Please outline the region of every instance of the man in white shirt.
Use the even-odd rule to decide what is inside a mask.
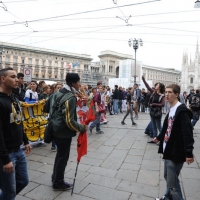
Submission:
[[[166,191],[164,197],[160,198],[156,198],[156,200],[183,200],[181,189],[178,177],[185,161],[187,164],[191,164],[194,160],[193,155],[193,146],[194,142],[193,135],[193,131],[191,123],[192,115],[191,111],[183,104],[178,101],[178,97],[180,93],[180,88],[177,84],[172,84],[167,86],[165,91],[165,95],[166,101],[168,101],[170,105],[170,110],[164,121],[162,130],[160,134],[152,140],[156,143],[160,141],[158,153],[162,153],[164,161],[164,177],[166,181],[167,185]]]

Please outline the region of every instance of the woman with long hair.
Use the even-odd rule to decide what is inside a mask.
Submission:
[[[146,81],[143,74],[142,79],[144,83],[147,88],[152,94],[149,101],[150,112],[151,122],[152,122],[153,136],[152,138],[155,138],[157,135],[158,131],[161,132],[162,126],[161,128],[162,111],[162,107],[164,107],[165,103],[165,98],[164,94],[165,90],[165,87],[163,83],[159,83],[159,82],[155,84],[155,89],[151,88]],[[147,143],[154,143],[153,140],[152,140]]]

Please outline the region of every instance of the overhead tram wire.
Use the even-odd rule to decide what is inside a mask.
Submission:
[[[110,28],[106,28],[92,31],[88,31],[83,33],[78,33],[71,35],[67,36],[67,37],[76,36],[77,35],[90,33],[97,32],[98,31],[111,29],[118,28],[123,26],[123,27],[126,25],[120,25],[122,26],[118,26]],[[37,42],[31,43],[29,44],[41,43],[39,42],[44,42],[57,39],[65,38],[66,36],[62,36],[60,37],[55,38],[51,39],[43,40]]]
[[[80,12],[64,15],[56,16],[52,17],[44,18],[33,20],[25,21],[29,23],[41,21],[45,21],[51,19],[61,18],[64,17],[73,16],[77,15],[90,13],[102,11],[114,9],[116,9],[116,7],[108,7],[110,8],[105,8],[94,10]],[[152,3],[157,2],[162,0],[151,0],[153,1],[139,2],[141,3],[130,4],[119,6],[120,7],[128,7],[136,5],[140,5],[150,3]],[[16,22],[18,23],[14,23],[5,25],[1,25],[1,27],[4,26],[9,26],[18,24],[22,24],[26,22]]]

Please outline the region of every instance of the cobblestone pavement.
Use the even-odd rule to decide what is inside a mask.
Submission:
[[[33,148],[32,154],[27,156],[30,182],[28,186],[17,196],[16,200],[25,200],[29,199],[40,200],[62,200],[66,199],[79,200],[90,200],[94,199],[103,200],[151,200],[157,197],[163,196],[165,189],[165,182],[163,176],[163,164],[162,155],[157,154],[158,146],[155,144],[147,144],[149,137],[144,134],[144,129],[150,120],[148,114],[140,113],[136,128],[132,127],[130,117],[126,121],[127,125],[122,126],[120,123],[124,114],[108,116],[109,121],[106,125],[102,125],[102,130],[106,133],[101,135],[94,133],[92,135],[88,133],[88,154],[82,158],[79,166],[76,183],[73,197],[70,191],[52,191],[51,176],[54,162],[55,152],[51,152],[50,146]],[[198,122],[194,130],[195,144],[195,162],[190,165],[184,164],[180,177],[181,184],[185,200],[192,200],[199,199],[200,193],[200,132],[200,123]],[[76,149],[76,138],[73,138],[70,157],[66,170],[65,175],[67,181],[72,183],[75,171],[77,154]]]

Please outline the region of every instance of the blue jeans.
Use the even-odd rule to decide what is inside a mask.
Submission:
[[[3,165],[1,161],[0,159],[0,188],[2,191],[0,194],[0,200],[14,200],[17,194],[21,191],[28,185],[29,181],[28,177],[27,164],[25,156],[22,150],[20,149],[19,151],[10,153],[9,155],[10,159],[13,164],[14,168],[14,172],[12,173],[7,173],[3,172]]]
[[[193,127],[194,127],[197,122],[199,119],[200,111],[192,111],[193,115],[193,119],[191,123]]]
[[[96,130],[97,132],[100,131],[100,125],[101,113],[98,112],[97,115],[97,117],[95,121],[90,125],[90,129],[93,129],[96,125]]]
[[[153,134],[153,138],[157,136],[158,132],[156,131],[159,130],[159,134],[160,133],[162,129],[161,124],[162,115],[160,118],[156,119],[152,117],[151,118],[152,126]]]
[[[153,136],[153,131],[152,126],[152,122],[150,121],[145,130],[145,133],[149,134],[152,138]]]
[[[113,99],[113,110],[114,114],[118,114],[119,112],[118,108],[118,104],[119,100],[117,99]]]
[[[182,194],[180,184],[178,177],[182,168],[184,163],[177,163],[170,160],[165,160],[164,163],[164,177],[166,181],[167,185],[166,191],[165,194],[166,200],[171,200],[169,199],[178,200],[184,200]]]

